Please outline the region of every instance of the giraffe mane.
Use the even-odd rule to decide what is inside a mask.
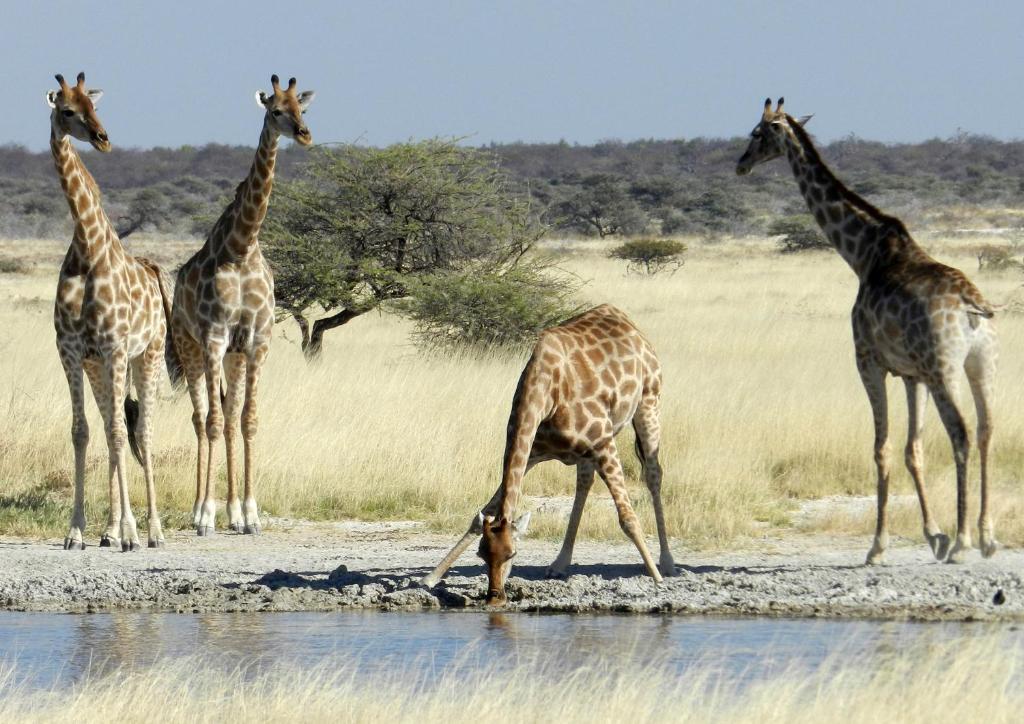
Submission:
[[[858,194],[848,188],[831,170],[821,157],[807,132],[799,122],[787,113],[786,116],[789,126],[812,161],[828,171],[842,197],[853,206],[866,213],[883,224],[892,228],[899,233],[909,236],[909,232],[901,220],[882,211]]]

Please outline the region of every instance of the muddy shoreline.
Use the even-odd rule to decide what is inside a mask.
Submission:
[[[278,520],[262,537],[223,533],[206,539],[185,531],[170,534],[166,549],[124,554],[90,544],[85,551],[63,552],[59,541],[0,538],[0,607],[6,610],[82,613],[123,609],[180,612],[481,609],[486,587],[484,571],[469,551],[436,589],[427,591],[417,582],[445,553],[456,537],[433,534],[412,523],[308,523]],[[868,568],[861,564],[869,542],[856,537],[831,538],[795,535],[744,542],[733,551],[708,553],[674,548],[679,574],[659,585],[643,575],[635,550],[624,543],[581,542],[567,580],[544,580],[544,571],[557,552],[557,543],[530,539],[523,543],[509,585],[507,610],[557,612],[614,612],[749,616],[863,618],[895,620],[1024,620],[1024,552],[1004,549],[987,561],[975,551],[967,564],[957,566],[935,563],[922,541],[895,541],[886,566]]]

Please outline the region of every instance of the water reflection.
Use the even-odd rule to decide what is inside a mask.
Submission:
[[[756,679],[792,668],[811,671],[835,655],[856,656],[862,663],[918,645],[935,644],[995,631],[1009,644],[1024,649],[1024,634],[1015,626],[973,623],[918,624],[890,622],[545,614],[504,614],[499,612],[183,614],[123,612],[91,615],[0,613],[0,661],[16,664],[17,678],[32,686],[45,687],[121,668],[144,668],[163,661],[200,656],[210,665],[228,670],[247,664],[253,676],[266,667],[278,664],[352,666],[362,675],[406,669],[425,676],[427,682],[449,669],[468,670],[482,664],[506,669],[521,666],[566,672],[585,666],[613,670],[654,662],[680,672],[695,666]]]

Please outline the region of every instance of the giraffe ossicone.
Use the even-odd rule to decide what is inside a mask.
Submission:
[[[988,456],[992,427],[991,410],[998,353],[996,333],[991,320],[996,310],[962,272],[936,261],[917,244],[900,220],[884,213],[841,183],[822,159],[802,124],[784,111],[782,97],[773,111],[767,98],[761,118],[752,131],[746,151],[737,162],[737,175],[749,174],[757,165],[785,155],[811,213],[832,245],[858,276],[859,290],[852,312],[856,364],[872,408],[875,430],[874,454],[877,473],[877,514],[875,538],[866,560],[870,564],[881,563],[889,541],[887,515],[890,463],[886,379],[889,374],[903,378],[908,402],[908,437],[904,456],[919,498],[925,537],[937,559],[961,563],[972,544],[968,521],[967,465],[969,448],[968,430],[958,405],[960,374],[966,373],[976,407],[981,499],[978,525],[981,553],[989,558],[998,548],[989,509]],[[952,549],[930,513],[924,480],[921,435],[928,390],[932,395],[953,448],[957,482],[957,533]]]
[[[553,459],[577,468],[577,486],[562,548],[547,573],[551,577],[562,577],[571,563],[576,536],[595,471],[605,480],[615,504],[621,528],[637,547],[646,569],[656,581],[675,574],[675,564],[670,551],[660,493],[662,473],[659,461],[661,368],[653,347],[625,314],[611,305],[601,305],[542,333],[519,380],[509,418],[501,484],[488,504],[474,517],[465,535],[421,583],[428,587],[435,586],[476,537],[480,538],[478,552],[488,571],[488,605],[505,604],[505,586],[520,537],[526,533],[530,513],[515,517],[524,475],[535,464]],[[627,495],[624,476],[615,441],[616,434],[630,421],[633,425],[645,481],[651,493],[660,546],[659,564],[652,559],[637,517]]]
[[[72,137],[87,142],[102,153],[110,150],[110,141],[94,107],[103,92],[85,87],[85,73],[78,73],[76,86],[69,85],[60,74],[55,76],[60,89],[47,91],[51,128],[50,147],[74,223],[73,238],[60,269],[54,311],[57,348],[68,384],[72,403],[72,436],[75,460],[75,484],[72,517],[63,548],[73,550],[85,548],[84,482],[89,431],[85,411],[84,374],[88,379],[104,422],[108,452],[109,516],[100,545],[129,551],[140,549],[135,519],[129,504],[125,447],[130,438],[143,469],[148,501],[148,546],[163,547],[164,539],[157,510],[151,458],[152,412],[160,368],[165,353],[170,291],[156,264],[127,254],[103,210],[99,188],[72,144]],[[137,405],[127,397],[133,381],[139,397]],[[125,417],[130,409],[134,424],[128,430]]]
[[[236,190],[234,200],[224,209],[203,246],[179,269],[171,318],[172,335],[193,406],[193,425],[197,441],[193,522],[199,536],[215,533],[215,447],[223,435],[225,443],[228,488],[227,505],[229,528],[239,533],[257,534],[262,531],[254,489],[254,440],[258,427],[257,398],[258,384],[273,332],[275,299],[272,273],[260,250],[258,235],[266,214],[272,189],[279,137],[283,135],[306,147],[312,143],[312,136],[302,116],[314,97],[313,91],[297,92],[294,77],[283,90],[274,74],[271,93],[256,92],[257,103],[264,111],[263,127],[250,172]],[[238,498],[235,462],[236,430],[240,423],[243,442],[244,501]]]

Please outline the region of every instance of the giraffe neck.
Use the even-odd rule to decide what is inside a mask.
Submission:
[[[801,192],[812,214],[830,242],[859,277],[863,280],[879,263],[888,263],[894,256],[909,253],[925,254],[910,237],[901,221],[881,212],[838,180],[821,158],[806,132],[795,120],[789,118],[786,147],[786,155]]]
[[[237,188],[235,200],[229,210],[232,214],[228,224],[217,226],[224,229],[220,239],[222,248],[232,258],[245,258],[254,248],[258,248],[258,235],[266,214],[272,189],[278,146],[279,133],[265,120],[257,150],[248,176]]]
[[[69,136],[57,130],[56,125],[52,123],[50,144],[55,166],[75,224],[71,249],[82,262],[92,262],[116,246],[119,251],[120,245],[102,208],[100,191],[94,179],[83,163]]]

